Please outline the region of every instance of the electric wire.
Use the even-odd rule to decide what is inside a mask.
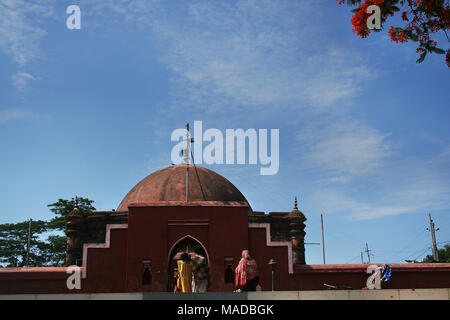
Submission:
[[[414,237],[407,241],[407,244],[402,249],[398,250],[395,251],[394,254],[389,255],[388,257],[390,258],[394,258],[404,254],[406,250],[407,249],[413,245],[415,245],[416,244],[418,239],[423,238],[426,234],[427,233],[425,229],[422,228],[424,227],[420,227],[422,230],[422,232],[417,233]]]
[[[423,255],[427,250],[431,249],[431,246],[427,246],[425,249],[421,249],[414,252],[407,256],[400,260],[403,260],[401,261],[409,260],[409,258],[416,255],[418,253],[416,252],[421,252],[419,256],[416,258],[412,260],[417,260],[417,258]]]
[[[205,194],[203,190],[202,184],[200,180],[200,178],[198,174],[197,167],[196,167],[194,158],[193,153],[191,148],[190,152],[191,154],[192,160],[196,174],[199,184],[204,201],[207,201],[206,198]]]

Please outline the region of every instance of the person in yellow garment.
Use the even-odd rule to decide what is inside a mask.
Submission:
[[[192,292],[192,278],[193,264],[191,261],[190,255],[186,252],[181,255],[181,260],[177,261],[178,268],[178,272],[176,288],[176,292],[180,292],[184,293],[188,292]]]

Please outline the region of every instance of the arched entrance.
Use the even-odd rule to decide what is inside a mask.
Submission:
[[[204,246],[196,239],[190,236],[186,236],[178,241],[172,248],[169,254],[168,265],[168,269],[167,276],[168,274],[167,289],[168,292],[173,292],[174,287],[174,283],[175,277],[178,271],[177,262],[180,258],[182,253],[186,252],[192,256],[196,254],[204,257],[209,265],[209,257]]]

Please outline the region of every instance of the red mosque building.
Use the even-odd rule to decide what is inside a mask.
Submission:
[[[173,277],[176,266],[175,257],[181,252],[197,253],[207,258],[210,269],[211,287],[213,291],[234,291],[233,271],[240,261],[242,249],[249,249],[259,266],[262,291],[272,290],[272,270],[268,263],[272,258],[276,261],[275,274],[275,290],[325,290],[327,284],[344,289],[360,289],[364,287],[368,276],[366,272],[368,265],[307,265],[305,260],[304,239],[306,218],[298,208],[296,200],[293,211],[264,213],[254,211],[242,193],[226,178],[208,169],[192,165],[184,164],[169,167],[150,174],[133,188],[122,201],[117,209],[112,211],[82,213],[76,208],[67,218],[67,245],[66,264],[80,266],[82,272],[81,289],[69,290],[66,285],[67,268],[56,268],[0,269],[0,294],[31,293],[81,293],[162,292],[172,291]],[[393,273],[392,280],[382,286],[390,289],[410,288],[450,288],[450,264],[392,264]]]

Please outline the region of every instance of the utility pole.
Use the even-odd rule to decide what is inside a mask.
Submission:
[[[368,263],[370,264],[371,263],[370,260],[370,253],[368,252],[372,251],[368,249],[368,245],[366,242],[366,251],[368,258]]]
[[[361,250],[360,254],[361,252],[361,260],[362,264],[364,264],[363,253]]]
[[[430,229],[426,228],[431,232],[432,240],[433,257],[434,261],[438,262],[439,260],[437,247],[436,243],[435,230],[435,226],[433,220],[431,219],[431,215],[429,212],[429,215]],[[440,228],[436,229],[439,230],[439,229]]]
[[[321,223],[322,235],[322,239],[323,255],[323,264],[325,264],[325,252],[324,237],[324,233],[323,220],[323,216],[321,213]]]
[[[31,242],[31,231],[32,219],[30,219],[29,222],[28,234],[27,247],[26,263],[26,267],[28,267],[29,263],[29,258]]]

